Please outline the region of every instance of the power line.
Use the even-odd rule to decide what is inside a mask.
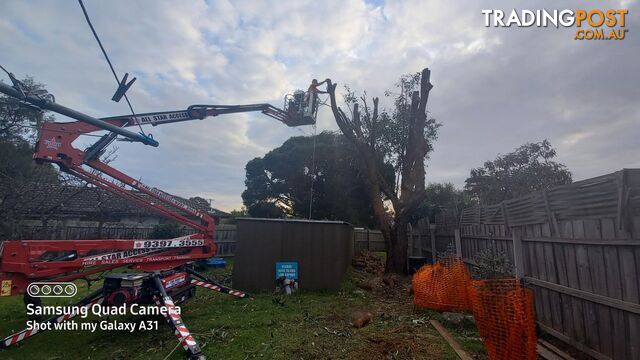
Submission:
[[[113,74],[117,84],[120,85],[120,80],[117,74],[101,41],[99,37],[92,24],[88,14],[82,0],[78,0],[84,14],[86,20],[100,48]],[[134,117],[137,116],[132,106],[130,101],[125,92],[124,97],[129,107],[131,112]],[[138,124],[141,131],[144,136],[144,130],[143,130],[140,124]]]

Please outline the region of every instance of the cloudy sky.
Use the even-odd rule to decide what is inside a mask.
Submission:
[[[630,167],[640,167],[640,65],[639,10],[638,1],[556,1],[557,9],[596,8],[629,8],[625,41],[573,41],[575,29],[535,28],[485,28],[481,9],[511,10],[513,1],[348,1],[344,0],[310,1],[86,1],[86,7],[119,75],[127,72],[139,78],[128,94],[137,113],[183,109],[192,104],[234,104],[268,102],[281,107],[283,95],[307,86],[311,78],[328,78],[380,97],[403,74],[431,67],[433,88],[428,107],[432,115],[444,124],[427,168],[429,182],[449,181],[461,187],[471,168],[525,143],[548,138],[558,150],[558,159],[567,165],[578,180]],[[311,126],[293,129],[258,114],[239,114],[146,129],[161,143],[159,148],[119,142],[118,158],[113,164],[132,176],[177,195],[212,198],[214,206],[224,210],[239,208],[244,187],[244,165],[293,136],[313,133]],[[47,86],[59,103],[99,117],[127,114],[126,102],[112,103],[115,82],[76,1],[35,1],[3,0],[0,4],[0,63],[19,77],[30,75]],[[317,131],[337,129],[328,108],[320,108]],[[540,9],[540,1],[520,1],[520,9]],[[86,138],[78,145],[89,144],[93,138]]]

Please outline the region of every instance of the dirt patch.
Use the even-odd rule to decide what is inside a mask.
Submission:
[[[441,340],[437,337],[424,331],[409,327],[391,327],[374,335],[368,336],[363,346],[350,354],[349,358],[366,360],[375,359],[442,359],[442,349]]]
[[[357,285],[360,289],[364,289],[373,297],[370,307],[365,310],[373,315],[371,322],[365,327],[361,329],[354,329],[355,336],[362,336],[357,346],[349,353],[347,358],[364,360],[379,359],[440,359],[444,357],[442,340],[428,324],[428,320],[423,312],[416,312],[412,303],[410,278],[396,275],[388,276],[383,276],[384,262],[380,257],[370,253],[364,253],[354,260],[354,264],[358,264],[359,268],[354,266],[356,270]]]

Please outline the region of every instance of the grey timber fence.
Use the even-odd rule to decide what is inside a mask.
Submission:
[[[514,264],[516,273],[535,294],[536,319],[540,329],[572,345],[597,359],[640,359],[640,169],[625,169],[617,172],[541,191],[493,205],[467,208],[462,211],[458,229],[446,232],[446,236],[435,236],[435,246],[439,249],[444,244],[453,242],[459,255],[471,266],[475,265],[474,258],[481,250],[489,248],[502,250]],[[422,244],[423,248],[431,249],[431,239]]]

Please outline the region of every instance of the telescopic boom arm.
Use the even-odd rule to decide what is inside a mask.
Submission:
[[[120,122],[125,121],[124,126],[133,126],[150,124],[154,126],[161,124],[201,119],[212,116],[216,116],[224,114],[251,112],[260,111],[264,114],[284,123],[291,127],[300,125],[297,121],[295,114],[288,113],[269,104],[252,104],[248,105],[194,105],[190,106],[185,110],[160,112],[131,115],[111,117],[100,119],[107,122]]]
[[[47,100],[34,96],[24,94],[12,87],[0,82],[0,92],[34,105],[42,109],[50,110],[58,113],[95,126],[100,129],[110,131],[121,135],[133,141],[139,141],[146,145],[158,146],[158,142],[149,137],[141,134],[137,134],[120,128],[111,124],[69,108]]]

